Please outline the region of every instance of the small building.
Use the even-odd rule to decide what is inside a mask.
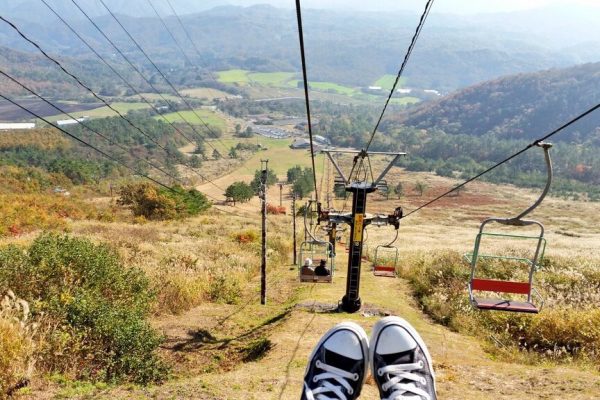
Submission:
[[[310,141],[306,139],[302,138],[298,138],[294,140],[294,141],[290,146],[290,148],[295,150],[298,149],[306,149],[310,148]]]
[[[86,121],[89,117],[85,116],[80,118],[74,119],[60,120],[56,121],[56,123],[58,126],[62,126],[73,125]]]
[[[437,96],[441,96],[441,94],[438,90],[430,89],[426,89],[425,88],[424,93],[431,94],[433,94]]]
[[[35,127],[35,123],[0,123],[0,130],[27,130],[34,129]]]
[[[410,94],[412,91],[412,89],[404,88],[398,88],[396,92],[400,94]]]
[[[382,87],[380,86],[370,86],[369,85],[368,90],[375,91],[381,91],[382,89]]]

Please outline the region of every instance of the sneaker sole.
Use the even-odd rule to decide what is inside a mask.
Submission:
[[[359,337],[362,352],[365,358],[365,370],[362,381],[361,388],[366,380],[370,363],[369,354],[370,356],[369,345],[369,339],[363,328],[357,324],[352,322],[343,322],[338,324],[325,333],[313,349],[309,357],[304,376],[308,373],[311,362],[316,354],[317,351],[323,344],[327,340],[335,333],[341,330],[349,330],[354,333]]]
[[[410,323],[400,317],[392,316],[391,316],[380,319],[375,325],[369,343],[369,359],[374,360],[375,347],[376,341],[381,331],[385,328],[391,325],[398,325],[407,331],[417,343],[425,356],[431,370],[434,388],[434,392],[436,392],[436,386],[435,375],[431,356],[425,343],[419,334]],[[374,365],[371,364],[371,373],[375,378],[376,374]]]

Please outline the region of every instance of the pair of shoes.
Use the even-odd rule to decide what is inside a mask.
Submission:
[[[426,346],[421,337],[409,323],[398,317],[386,317],[377,322],[369,341],[364,330],[357,324],[350,322],[340,323],[326,333],[317,344],[310,356],[304,379],[304,385],[301,400],[353,400],[358,398],[367,375],[368,366],[371,365],[371,372],[378,386],[381,399],[388,400],[410,399],[415,400],[436,400],[435,381],[431,358]]]

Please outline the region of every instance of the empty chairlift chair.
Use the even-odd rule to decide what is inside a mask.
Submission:
[[[546,241],[544,237],[544,226],[539,221],[522,219],[540,205],[550,189],[552,178],[552,166],[549,151],[551,144],[539,143],[537,145],[543,149],[547,168],[547,181],[543,192],[536,202],[516,217],[510,218],[491,218],[484,220],[480,226],[479,232],[476,238],[473,252],[465,254],[465,259],[470,263],[471,269],[470,280],[468,288],[470,301],[473,306],[481,310],[489,310],[531,313],[538,313],[543,306],[543,299],[533,285],[533,279],[542,259],[546,245]],[[533,256],[529,258],[514,256],[483,254],[479,251],[482,239],[487,238],[503,238],[511,240],[529,240],[535,243]],[[490,279],[477,275],[481,269],[481,263],[486,261],[493,262],[493,260],[507,260],[507,262],[526,266],[527,280],[517,281]],[[496,223],[506,226],[518,227],[535,226],[540,229],[538,235],[523,235],[486,232],[485,228],[491,223]],[[481,296],[475,295],[484,292],[512,295],[498,298],[487,295]],[[519,295],[521,299],[512,299],[513,295]]]
[[[398,234],[398,230],[396,230],[396,235],[393,241],[387,244],[382,245],[378,245],[375,249],[373,264],[373,274],[376,276],[396,278],[396,268],[398,264],[399,250],[393,243],[397,240]]]

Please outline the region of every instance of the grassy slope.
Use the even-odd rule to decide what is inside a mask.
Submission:
[[[168,338],[163,354],[175,362],[175,378],[161,386],[146,388],[127,386],[110,387],[91,385],[46,383],[32,390],[31,398],[117,398],[288,399],[297,398],[307,357],[320,335],[337,322],[352,319],[369,329],[378,318],[359,313],[354,315],[311,312],[309,307],[287,309],[290,305],[319,303],[334,304],[342,297],[345,286],[345,255],[341,252],[334,284],[301,286],[295,282],[296,272],[284,264],[269,263],[268,303],[266,307],[258,305],[258,280],[253,279],[244,294],[244,300],[237,305],[205,303],[180,315],[157,317],[154,323]],[[459,335],[429,321],[415,306],[406,283],[399,279],[374,278],[365,267],[361,284],[361,294],[365,304],[403,316],[421,332],[432,351],[437,373],[440,399],[488,400],[493,392],[496,400],[513,400],[515,395],[532,399],[588,399],[600,397],[600,378],[597,372],[583,370],[577,366],[530,366],[491,359],[482,349],[479,339]],[[250,203],[227,210],[240,215],[235,217],[213,211],[214,215],[171,224],[152,223],[140,226],[120,223],[78,222],[72,227],[74,234],[91,235],[99,240],[116,242],[137,263],[147,263],[150,271],[160,271],[165,267],[160,261],[177,254],[204,258],[209,246],[212,259],[225,266],[246,255],[197,239],[193,233],[198,230],[221,239],[235,229],[258,226],[258,202],[255,197]],[[508,216],[528,205],[538,193],[509,187],[477,183],[457,197],[451,197],[403,221],[399,244],[402,261],[412,252],[441,249],[470,250],[479,221],[489,215]],[[597,204],[550,199],[532,216],[543,221],[548,226],[549,255],[574,255],[584,253],[600,259],[597,247],[600,237],[600,214],[596,213]],[[388,178],[389,183],[404,182],[406,196],[400,200],[381,201],[377,194],[370,197],[369,212],[388,212],[400,204],[409,211],[444,190],[455,185],[455,181],[422,173],[409,173],[394,167]],[[259,141],[270,149],[256,154],[242,166],[216,181],[221,184],[250,177],[262,158],[270,158],[270,166],[281,175],[293,164],[309,165],[310,159],[306,151],[294,151],[288,148],[289,140],[273,140],[259,137],[247,140]],[[246,339],[268,338],[274,346],[263,359],[244,363],[229,361],[228,357],[239,353],[249,343]],[[289,236],[290,217],[270,217],[270,229],[274,236]],[[368,249],[389,239],[393,231],[388,228],[369,228]],[[379,399],[373,383],[368,380],[362,399]],[[427,182],[428,188],[423,196],[418,196],[412,188],[417,181]],[[269,191],[269,198],[278,199],[278,187]],[[560,232],[578,233],[578,238],[566,236]],[[235,144],[238,139],[223,139],[228,144]],[[217,189],[207,185],[200,188],[207,191]],[[27,241],[30,237],[26,236],[14,240]],[[283,204],[289,208],[287,195]],[[348,167],[348,159],[341,164]]]

